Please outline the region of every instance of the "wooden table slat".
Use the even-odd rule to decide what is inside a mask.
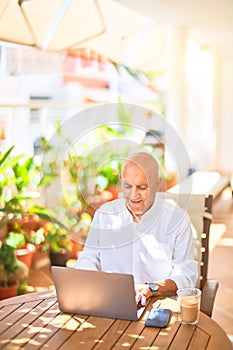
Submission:
[[[150,346],[154,341],[159,333],[160,330],[157,328],[149,327],[145,327],[141,333],[137,338],[135,342],[131,348],[129,349],[150,349]]]
[[[49,290],[45,291],[30,293],[21,295],[14,297],[13,297],[0,301],[0,308],[8,305],[21,304],[28,302],[44,299],[52,298],[56,298],[56,294],[54,288],[53,290]]]
[[[180,326],[180,322],[177,319],[177,315],[174,313],[172,313],[170,321],[167,327],[163,329],[161,329],[152,346],[157,346],[158,349],[168,349],[171,345],[174,338]]]
[[[14,304],[12,305],[2,306],[0,310],[0,321],[2,321],[6,318],[20,306],[22,304]],[[2,331],[1,329],[0,333],[1,335],[1,331]]]
[[[195,331],[196,327],[191,326],[187,326],[181,325],[179,328],[179,332],[176,333],[176,336],[173,340],[169,349],[170,350],[175,350],[179,349],[180,350],[184,350],[188,349],[188,347],[191,341],[191,339]],[[203,348],[201,347],[197,350],[202,350]]]
[[[54,349],[59,348],[74,331],[79,327],[81,323],[85,321],[86,316],[82,316],[80,319],[77,315],[74,316],[70,314],[62,314],[57,308],[57,316],[49,323],[45,324],[44,320],[39,317],[37,321],[34,325],[34,333],[31,337],[27,344],[25,344],[24,349],[30,349],[34,350],[36,345],[37,348],[45,346]],[[61,327],[55,327],[58,326],[59,322],[63,322]],[[32,331],[33,334],[33,328]]]
[[[89,316],[80,326],[63,345],[60,349],[63,350],[67,349],[68,350],[76,348],[81,349],[86,349],[84,350],[92,349],[111,326],[115,321],[114,319]],[[82,335],[80,338],[80,333]]]
[[[35,349],[35,345],[40,346],[45,344],[54,334],[59,328],[55,326],[56,322],[59,326],[64,322],[68,320],[71,316],[67,313],[64,318],[60,317],[61,313],[58,307],[57,301],[53,304],[49,306],[46,311],[39,315],[38,316],[35,321],[29,328],[30,328],[29,333],[30,337],[29,341],[25,344],[24,349]]]
[[[145,320],[138,320],[140,321],[135,321],[131,323],[127,329],[127,332],[122,334],[123,335],[119,338],[114,347],[114,349],[120,349],[125,348],[123,349],[128,349],[133,346],[133,345],[137,339],[139,337],[145,326],[144,325]]]
[[[17,312],[8,312],[9,311],[9,307],[7,307],[8,311],[7,311],[8,313],[9,314],[5,315],[4,320],[5,323],[12,323],[12,324],[16,322],[23,317],[36,306],[40,304],[41,303],[41,299],[40,301],[36,300],[37,301],[33,301],[21,304],[16,305],[16,304],[13,305],[14,307],[17,306],[14,310]]]
[[[52,349],[60,347],[64,342],[73,332],[74,331],[69,331],[67,330],[60,332],[60,328],[64,330],[63,325],[70,321],[71,317],[71,315],[67,314],[66,315],[62,314],[58,314],[47,326],[43,328],[42,332],[38,333],[33,339],[32,338],[25,348],[26,349],[31,348],[35,341],[39,343],[40,345],[45,346]],[[79,323],[76,323],[77,326],[79,326]],[[60,334],[60,336],[57,335]]]
[[[110,348],[113,342],[116,343],[130,324],[130,321],[125,320],[121,320],[117,319],[112,326],[109,331],[105,333],[94,348],[96,350],[100,349],[101,350]]]
[[[12,338],[16,341],[24,336],[24,332],[28,332],[31,328],[31,324],[47,311],[49,307],[53,306],[56,300],[51,300],[37,300],[32,302],[28,302],[17,308],[17,312],[9,315],[5,319],[6,323],[6,327],[4,331],[1,336],[1,341],[6,345]]]
[[[191,350],[196,350],[201,348],[206,349],[209,341],[210,339],[210,335],[198,328],[196,328],[194,335],[191,340],[191,342],[188,349]]]
[[[46,343],[46,349],[48,348],[52,349],[59,348],[66,343],[66,342],[72,335],[88,317],[88,316],[79,315],[75,315],[69,314],[69,318],[65,320],[66,314],[61,313],[61,316],[62,314],[64,318],[63,320],[63,324],[57,331]]]

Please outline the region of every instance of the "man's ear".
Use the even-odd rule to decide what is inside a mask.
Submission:
[[[161,177],[158,177],[157,180],[157,190],[160,191],[164,191],[165,186],[164,181],[165,180]]]

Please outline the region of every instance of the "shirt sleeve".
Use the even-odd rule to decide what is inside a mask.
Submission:
[[[178,288],[195,287],[196,285],[198,273],[198,264],[196,260],[195,262],[194,255],[194,241],[191,227],[191,223],[188,214],[184,214],[181,222],[180,222],[178,231],[176,235],[174,248],[173,253],[173,266],[171,274],[168,278],[172,279],[176,284]]]
[[[74,267],[78,269],[99,270],[100,270],[100,255],[99,242],[98,215],[98,211],[97,211],[94,216],[90,229],[88,233],[83,251],[79,253],[79,255]]]

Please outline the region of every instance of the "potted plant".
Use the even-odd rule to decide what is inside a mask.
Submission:
[[[39,200],[40,194],[39,189],[41,185],[40,178],[41,174],[41,170],[40,166],[37,166],[35,159],[32,157],[26,157],[23,155],[12,156],[11,154],[15,146],[11,146],[5,153],[0,154],[0,173],[1,177],[0,186],[0,229],[7,225],[9,225],[16,222],[24,228],[30,224],[30,227],[38,225],[38,217],[43,220],[53,221],[56,222],[55,215],[54,213],[43,206],[35,205],[35,200]],[[62,224],[57,221],[57,223]]]
[[[45,232],[45,243],[44,248],[49,254],[51,262],[51,265],[62,266],[66,266],[66,263],[70,256],[72,247],[72,243],[70,238],[69,238],[67,230],[66,230],[58,225],[58,224],[50,222],[52,223],[48,223]]]
[[[100,170],[97,177],[96,176],[96,181],[97,187],[100,192],[101,198],[105,201],[110,201],[114,199],[118,198],[118,185],[120,181],[119,175],[121,170],[122,162],[121,160],[114,159],[114,155],[110,155],[110,159],[112,158],[113,160],[108,162],[105,164],[103,166]]]
[[[0,230],[2,229],[4,233],[0,238],[4,240],[10,231],[19,232],[23,231],[25,235],[30,236],[30,232],[38,230],[45,222],[52,221],[62,226],[62,223],[56,220],[54,212],[43,206],[37,205],[40,195],[39,189],[41,185],[40,179],[41,173],[41,168],[36,163],[32,157],[26,157],[23,155],[12,156],[11,154],[15,146],[11,146],[5,153],[0,154],[0,174],[1,178],[0,185]]]
[[[11,276],[18,268],[17,260],[15,256],[14,249],[6,244],[7,243],[2,243],[0,249],[0,300],[11,297],[16,296],[17,294],[19,284],[17,280]]]
[[[24,263],[31,269],[33,257],[35,253],[36,249],[34,244],[31,243],[26,241],[26,238],[23,232],[14,232],[12,231],[8,233],[8,237],[6,239],[6,243],[7,245],[12,247],[15,251],[16,258]]]
[[[88,213],[85,212],[81,214],[79,223],[78,224],[75,228],[70,234],[72,245],[71,255],[70,258],[76,260],[78,257],[79,252],[83,250],[85,242],[92,220],[92,216]]]

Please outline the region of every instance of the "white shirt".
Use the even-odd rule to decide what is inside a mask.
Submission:
[[[184,210],[173,204],[157,197],[153,205],[141,218],[140,223],[133,222],[132,216],[126,207],[124,199],[122,198],[104,204],[96,211],[88,234],[83,252],[80,253],[74,268],[84,269],[99,270],[110,272],[128,273],[133,275],[135,283],[154,282],[166,279],[172,279],[176,284],[178,288],[190,287],[194,287],[197,279],[197,264],[194,260],[194,248],[190,220],[188,216]]]

